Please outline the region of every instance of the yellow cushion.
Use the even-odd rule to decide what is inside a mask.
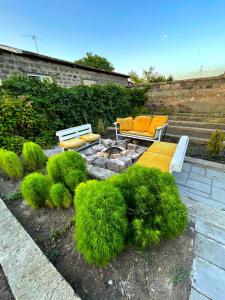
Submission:
[[[118,118],[115,120],[119,123],[120,127],[121,132],[122,130],[125,131],[133,130],[133,119],[132,117],[129,117],[125,118]]]
[[[177,145],[178,144],[172,143],[171,143],[155,141],[147,150],[149,152],[151,152],[163,154],[171,156],[173,156],[174,153],[176,149]]]
[[[138,116],[134,119],[134,123],[133,130],[136,131],[144,131],[142,132],[148,131],[148,129],[150,125],[152,118],[151,116]]]
[[[85,141],[78,138],[74,138],[66,141],[60,142],[59,146],[60,146],[66,149],[73,149],[81,147],[85,144]]]
[[[148,132],[133,131],[121,131],[121,133],[134,135],[145,136],[149,137],[153,137],[153,135],[152,135]]]
[[[149,127],[148,132],[153,135],[155,135],[155,131],[157,127],[161,127],[161,126],[165,125],[165,124],[168,120],[168,116],[154,116]]]
[[[169,172],[170,170],[170,165],[172,158],[171,156],[161,154],[152,152],[144,152],[137,162],[136,163],[143,166],[151,168],[157,168],[161,170],[163,172]]]
[[[81,139],[87,142],[93,142],[98,140],[101,136],[98,134],[90,133],[82,136],[80,136],[80,140]]]

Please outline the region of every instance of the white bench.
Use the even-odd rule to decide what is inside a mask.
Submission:
[[[61,142],[68,141],[74,138],[78,138],[87,134],[88,134],[92,133],[92,129],[91,124],[87,124],[83,125],[62,130],[56,132],[56,135],[59,139],[60,144]],[[97,141],[99,140],[92,142],[86,142],[85,145],[84,145],[79,148],[75,148],[75,150],[80,150],[90,146],[99,142]],[[62,147],[64,151],[64,149],[62,146],[61,149]]]
[[[187,136],[181,136],[181,137],[178,143],[174,154],[170,165],[170,172],[181,172],[185,156],[189,141],[189,137]]]

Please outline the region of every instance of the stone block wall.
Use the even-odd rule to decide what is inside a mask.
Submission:
[[[114,73],[106,73],[89,69],[84,69],[80,68],[75,65],[74,66],[69,62],[64,64],[45,60],[37,57],[30,57],[23,55],[19,55],[15,53],[11,53],[6,51],[0,51],[0,79],[3,80],[16,73],[25,74],[34,74],[45,75],[50,76],[54,78],[58,84],[65,87],[69,87],[83,83],[89,85],[95,83],[104,83],[111,82],[120,84],[127,85],[128,79],[125,77],[113,74]]]
[[[146,102],[146,106],[156,111],[167,109],[173,112],[185,112],[208,113],[225,113],[225,75],[212,77],[191,79],[185,80],[180,80],[172,82],[152,84],[151,88],[148,92],[148,101]]]

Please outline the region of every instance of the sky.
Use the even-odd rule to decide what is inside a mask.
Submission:
[[[32,37],[22,36],[35,34],[41,38],[38,42],[39,50],[41,54],[72,61],[83,57],[87,51],[106,57],[115,67],[115,71],[127,74],[131,69],[141,74],[143,69],[154,66],[156,71],[167,76],[171,74],[177,79],[222,74],[225,70],[225,0],[219,0],[173,0],[157,0],[153,1],[149,0],[128,0],[63,0],[0,0],[0,43],[30,51],[36,51]]]

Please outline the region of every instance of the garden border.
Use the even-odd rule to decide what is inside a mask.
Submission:
[[[225,164],[215,162],[211,161],[204,160],[202,159],[196,158],[185,156],[185,160],[183,161],[187,162],[194,163],[201,165],[203,165],[207,167],[216,168],[216,169],[225,170]]]

